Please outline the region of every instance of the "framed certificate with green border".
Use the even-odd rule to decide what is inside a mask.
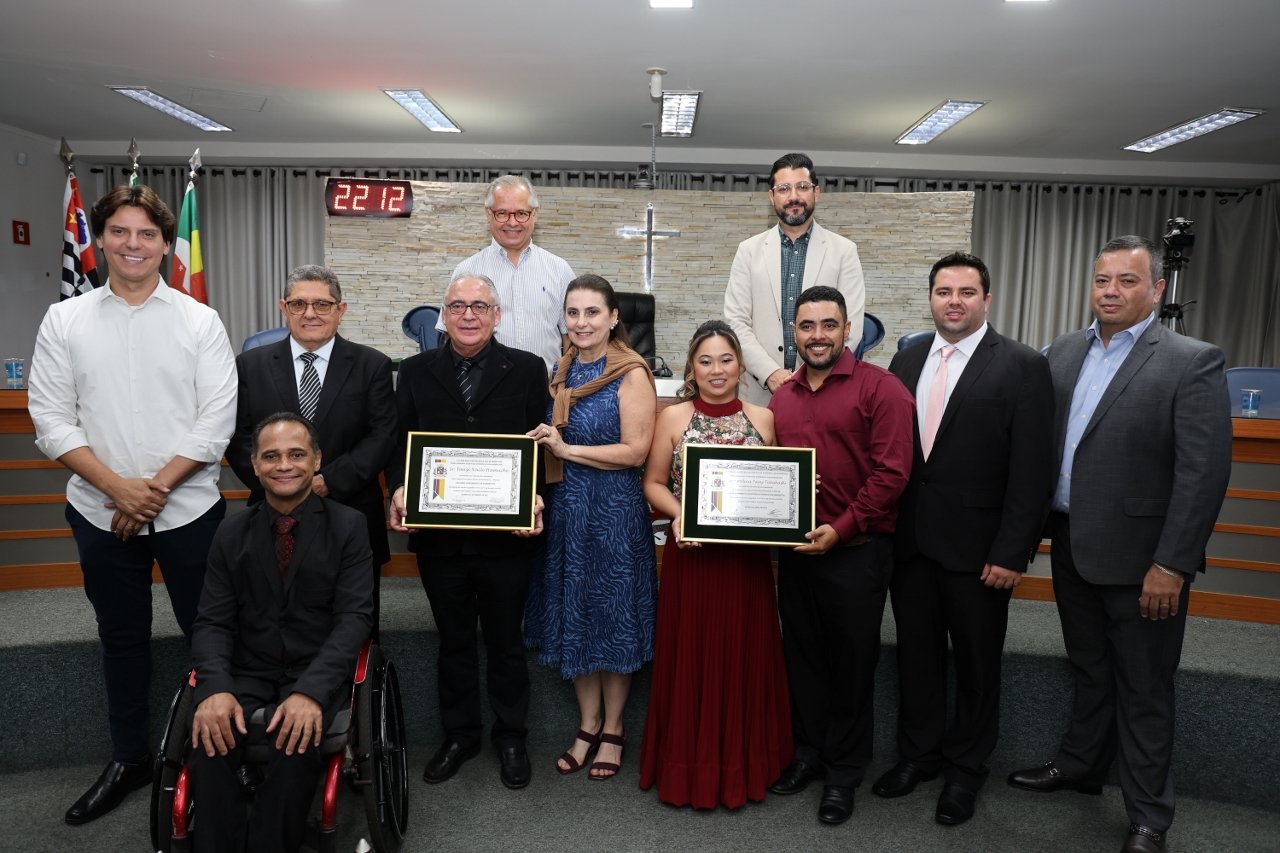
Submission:
[[[811,448],[794,448],[687,444],[682,451],[684,479],[681,497],[681,536],[687,541],[775,545],[797,545],[806,543],[804,535],[815,528],[815,451]]]
[[[406,526],[412,528],[454,528],[509,530],[533,530],[538,446],[533,439],[523,435],[411,432],[408,437],[405,483]]]

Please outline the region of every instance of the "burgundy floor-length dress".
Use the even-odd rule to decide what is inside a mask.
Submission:
[[[788,691],[769,548],[762,546],[705,544],[698,548],[680,549],[669,538],[661,569],[654,659],[642,754],[640,786],[646,790],[656,784],[660,801],[678,806],[739,808],[748,801],[759,801],[793,757]],[[762,439],[746,417],[739,401],[716,405],[694,400],[695,413],[675,453],[672,480],[677,497],[681,486],[680,451],[685,443],[759,445]]]

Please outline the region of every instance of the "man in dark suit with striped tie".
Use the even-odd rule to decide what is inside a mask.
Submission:
[[[280,411],[296,412],[311,421],[319,432],[323,463],[314,480],[312,491],[363,512],[368,526],[375,594],[374,634],[377,630],[377,587],[382,565],[389,560],[384,494],[378,478],[395,446],[396,415],[389,357],[376,350],[347,340],[336,333],[346,308],[337,276],[325,266],[303,265],[290,272],[279,307],[291,333],[285,340],[241,353],[237,358],[239,389],[236,429],[225,455],[237,475],[250,489],[250,506],[263,500],[263,489],[252,468],[252,431],[263,418]]]
[[[440,636],[437,682],[444,741],[425,767],[424,781],[433,784],[445,781],[480,750],[483,731],[476,637],[477,622],[482,630],[487,655],[487,693],[495,718],[490,737],[500,759],[500,780],[510,789],[528,786],[531,772],[526,746],[529,679],[521,632],[534,540],[504,531],[461,529],[422,529],[409,540]],[[548,411],[549,395],[544,362],[533,353],[504,346],[493,335],[503,316],[499,294],[492,281],[481,274],[464,274],[449,285],[442,304],[449,344],[408,358],[402,363],[397,393],[400,447],[386,473],[391,496],[390,525],[405,533],[405,446],[409,431],[522,435],[542,422]]]

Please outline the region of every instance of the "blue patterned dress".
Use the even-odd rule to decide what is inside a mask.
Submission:
[[[545,570],[532,573],[526,607],[525,644],[540,651],[539,660],[543,665],[558,666],[565,679],[600,671],[632,673],[652,658],[656,600],[656,560],[648,506],[642,492],[641,469],[605,470],[565,461],[563,481],[548,488],[545,522],[547,540]],[[572,445],[609,445],[621,440],[618,392],[622,377],[593,394],[578,400],[571,409],[562,440]],[[602,357],[593,363],[572,362],[567,377],[567,386],[576,388],[602,375],[606,359]]]

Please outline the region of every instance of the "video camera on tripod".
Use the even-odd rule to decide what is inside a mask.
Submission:
[[[1189,261],[1195,242],[1195,235],[1190,231],[1195,222],[1180,216],[1167,220],[1167,231],[1162,239],[1165,251],[1163,258],[1168,284],[1165,294],[1166,300],[1160,311],[1159,318],[1163,321],[1168,321],[1168,327],[1182,334],[1184,311],[1194,304],[1195,299],[1182,304],[1177,301],[1178,288],[1182,270]]]

